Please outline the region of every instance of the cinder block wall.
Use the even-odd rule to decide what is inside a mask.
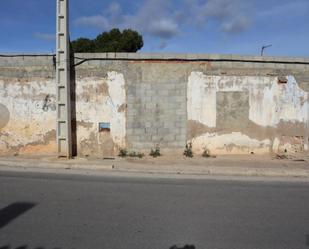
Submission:
[[[73,83],[73,105],[77,107],[74,117],[76,121],[76,148],[79,155],[100,157],[117,154],[120,148],[126,148],[133,151],[149,152],[157,144],[165,153],[182,154],[186,142],[191,142],[195,153],[202,153],[205,148],[216,154],[232,154],[265,153],[283,151],[302,151],[308,139],[308,118],[309,58],[254,57],[248,56],[184,54],[150,54],[105,53],[101,54],[75,54],[76,71]],[[29,57],[0,57],[0,115],[1,119],[0,124],[0,153],[33,153],[33,148],[40,153],[47,152],[55,153],[55,110],[45,105],[46,100],[52,108],[55,92],[53,56],[31,56]],[[19,120],[25,125],[17,128],[13,125]],[[25,133],[26,126],[31,127],[31,132]],[[28,115],[19,115],[26,108]],[[17,95],[12,95],[12,89],[16,89]],[[40,112],[33,107],[41,105]],[[23,108],[17,106],[18,102],[23,103]],[[41,104],[34,104],[35,100]]]

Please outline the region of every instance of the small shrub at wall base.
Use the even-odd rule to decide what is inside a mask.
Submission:
[[[127,157],[128,152],[127,151],[126,149],[120,149],[119,154],[118,156],[121,157]]]
[[[207,148],[204,148],[204,150],[202,156],[203,157],[207,158],[211,157],[210,152]]]
[[[143,153],[135,152],[130,152],[128,156],[131,157],[143,158],[144,156],[144,154]]]
[[[151,149],[151,151],[149,155],[155,158],[161,156],[160,150],[159,146],[156,146],[155,149]]]
[[[129,152],[125,149],[120,149],[118,156],[121,157],[133,157],[140,158],[144,157],[144,154],[142,153],[136,152],[132,151],[134,152]]]
[[[193,156],[192,147],[192,143],[188,143],[188,145],[187,143],[183,154],[184,156],[192,158]]]

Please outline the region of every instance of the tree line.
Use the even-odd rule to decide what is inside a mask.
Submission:
[[[83,38],[79,38],[71,42],[72,50],[77,53],[113,52],[136,52],[142,48],[144,44],[142,35],[140,35],[136,30],[126,29],[122,31],[116,28],[106,32],[100,34],[94,39]]]

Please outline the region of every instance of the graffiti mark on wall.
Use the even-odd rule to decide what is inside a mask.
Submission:
[[[44,99],[45,100],[36,103],[35,105],[37,109],[41,109],[42,110],[45,112],[51,111],[55,111],[56,109],[55,98],[48,94],[47,94]]]

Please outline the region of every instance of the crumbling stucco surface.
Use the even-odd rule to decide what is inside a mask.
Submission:
[[[296,81],[294,76],[290,75],[286,76],[286,82],[282,83],[276,76],[220,76],[206,75],[201,72],[192,72],[189,77],[188,84],[188,120],[190,123],[189,129],[197,129],[193,122],[204,125],[204,133],[200,131],[197,133],[189,131],[190,136],[188,141],[193,143],[193,150],[200,153],[206,148],[213,153],[220,154],[232,153],[233,154],[278,152],[289,149],[289,151],[299,151],[303,149],[304,141],[295,147],[290,142],[303,139],[306,133],[305,126],[308,121],[308,93],[301,89]],[[290,128],[287,133],[287,126]]]
[[[77,136],[77,150],[80,155],[97,156],[105,157],[115,155],[120,148],[125,148],[126,144],[126,97],[125,82],[123,74],[113,71],[107,73],[107,77],[103,78],[95,77],[88,77],[77,81],[76,86],[76,106]],[[110,123],[110,131],[99,132],[99,123]]]
[[[11,78],[6,78],[0,77],[0,115],[1,119],[0,124],[0,155],[27,154],[34,154],[38,153],[47,154],[56,154],[56,134],[55,130],[56,114],[54,81],[43,78],[31,78],[27,79]]]
[[[304,58],[279,58],[220,55],[202,55],[119,53],[104,53],[100,54],[77,54],[75,76],[72,82],[72,103],[76,112],[72,116],[76,137],[77,155],[85,156],[108,157],[117,154],[120,148],[125,148],[131,151],[149,153],[151,149],[158,145],[164,154],[171,153],[182,154],[186,143],[192,142],[194,153],[199,155],[206,147],[213,154],[236,154],[302,151],[308,141],[309,121],[308,114],[309,60]],[[17,56],[12,57],[0,57],[0,155],[31,153],[35,154],[56,153],[56,101],[55,70],[53,56]],[[79,64],[82,58],[86,58],[86,62]],[[105,128],[99,130],[100,122]]]

